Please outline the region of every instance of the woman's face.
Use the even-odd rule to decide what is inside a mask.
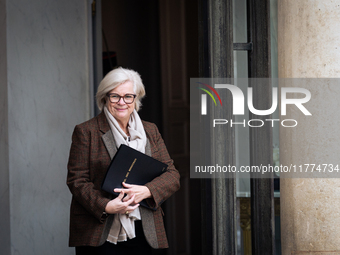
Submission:
[[[115,118],[123,128],[127,127],[128,122],[131,114],[135,108],[135,100],[134,102],[130,104],[126,104],[122,98],[116,103],[111,103],[109,99],[107,97],[106,104],[106,105],[109,111]],[[133,82],[127,81],[109,92],[109,94],[114,93],[120,95],[118,96],[123,96],[127,94],[134,94],[133,86]]]

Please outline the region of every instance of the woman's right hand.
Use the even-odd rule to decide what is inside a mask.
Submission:
[[[139,205],[140,204],[134,204],[135,195],[131,196],[130,199],[124,202],[122,200],[124,196],[124,192],[120,192],[119,196],[116,198],[108,202],[108,203],[105,208],[105,212],[109,214],[111,214],[122,213],[120,214],[130,213],[136,209]]]

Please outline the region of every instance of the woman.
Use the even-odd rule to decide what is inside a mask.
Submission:
[[[165,234],[161,204],[175,192],[179,189],[179,173],[175,168],[157,128],[154,124],[141,120],[137,112],[140,108],[142,99],[145,94],[144,86],[138,73],[129,69],[117,68],[106,75],[99,85],[96,97],[98,108],[102,111],[99,115],[75,127],[73,134],[68,166],[67,184],[72,194],[69,245],[76,247],[76,254],[150,254],[152,249],[160,249],[168,247],[167,239]],[[100,188],[104,177],[111,160],[122,143],[131,147],[167,164],[167,171],[160,176],[142,186],[123,183],[123,188],[113,190],[120,193],[118,197],[114,198]],[[155,211],[139,206],[139,202],[145,199]]]

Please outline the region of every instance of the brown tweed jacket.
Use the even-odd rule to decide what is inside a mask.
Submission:
[[[106,217],[103,213],[107,204],[112,198],[110,194],[101,190],[101,184],[111,160],[117,150],[109,125],[103,112],[86,122],[76,126],[73,133],[68,165],[68,169],[67,184],[72,194],[72,199],[70,211],[70,227],[69,246],[97,246],[101,245],[106,241],[113,219],[113,215]],[[160,205],[175,192],[179,189],[179,181],[180,177],[178,172],[175,168],[166,148],[163,140],[155,124],[143,121],[143,125],[148,139],[148,143],[146,149],[146,153],[168,165],[168,169],[165,173],[146,184],[152,194],[153,198],[147,201],[158,210],[154,211],[140,207],[143,228],[146,239],[152,248],[167,248],[168,244],[163,222],[163,212]]]

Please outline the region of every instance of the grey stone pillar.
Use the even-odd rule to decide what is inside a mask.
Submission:
[[[0,254],[8,255],[19,254],[33,255],[40,254],[58,255],[62,254],[69,255],[74,254],[74,248],[68,248],[69,210],[71,195],[66,185],[67,164],[72,132],[75,125],[90,118],[90,95],[89,34],[88,23],[91,17],[87,5],[90,1],[65,1],[39,0],[35,1],[13,0],[0,0],[0,198]]]
[[[339,26],[340,6],[338,1],[326,0],[279,0],[278,5],[278,64],[279,78],[311,78],[340,77],[340,30]],[[282,254],[322,254],[339,254],[340,250],[340,199],[340,180],[321,178],[316,179],[305,178],[301,179],[281,179],[281,218],[282,240]],[[340,139],[339,128],[332,125],[327,125],[328,122],[339,118],[336,114],[340,107],[339,102],[340,90],[336,88],[331,88],[326,85],[308,88],[312,94],[313,100],[309,103],[308,108],[313,114],[312,118],[314,125],[309,125],[301,120],[301,127],[296,129],[280,128],[280,163],[287,165],[293,162],[316,163],[330,163],[339,158],[339,149]],[[290,117],[299,121],[302,116],[296,111],[289,111]],[[326,104],[334,104],[333,112],[319,110]]]
[[[7,34],[6,5],[6,1],[1,0],[0,3],[0,51],[0,117],[0,160],[1,164],[0,169],[0,254],[10,254],[10,219],[9,202],[10,198],[9,189],[9,174],[8,170],[9,166],[8,135],[8,100],[7,96],[8,92],[7,85],[7,47],[6,43],[7,39]]]

